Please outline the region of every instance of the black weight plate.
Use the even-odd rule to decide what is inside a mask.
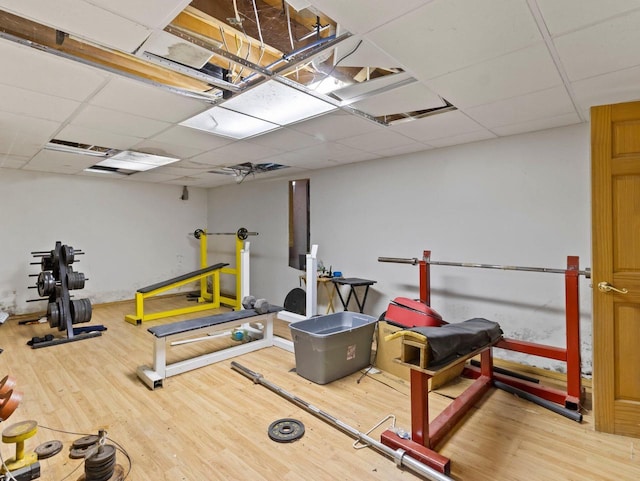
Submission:
[[[58,327],[60,320],[60,314],[57,303],[53,302],[49,302],[47,309],[47,317],[51,328],[55,328]]]
[[[84,446],[86,447],[71,448],[69,454],[69,458],[74,459],[80,459],[84,458],[87,453],[91,447],[92,446]]]
[[[102,446],[101,450],[94,455],[87,459],[85,462],[87,466],[96,467],[101,467],[113,459],[115,460],[115,452],[116,454],[115,446],[107,444]]]
[[[103,466],[97,467],[92,467],[88,465],[85,458],[85,473],[89,479],[97,481],[103,479],[108,480],[112,475],[114,471],[116,464],[115,455],[108,463]]]
[[[284,306],[285,310],[291,312],[302,315],[306,315],[306,292],[301,288],[294,288],[289,292],[285,298],[284,302]]]
[[[248,237],[248,230],[245,228],[241,228],[237,231],[237,235],[238,239],[242,240],[246,240]]]
[[[96,435],[88,435],[74,441],[72,444],[72,448],[85,448],[91,446],[99,441],[99,437]]]
[[[63,445],[61,441],[57,440],[54,440],[41,444],[35,448],[34,452],[36,453],[39,460],[49,458],[59,453],[62,449]]]
[[[305,430],[304,425],[298,420],[289,418],[285,418],[272,422],[268,429],[268,436],[274,441],[282,443],[286,443],[294,441],[301,438],[304,434]]]

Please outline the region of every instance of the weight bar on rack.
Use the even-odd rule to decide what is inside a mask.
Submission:
[[[522,271],[565,274],[567,269],[550,268],[542,267],[534,267],[486,264],[453,262],[441,261],[436,261],[428,259],[422,259],[426,264],[435,265],[461,267],[467,267],[491,269]],[[415,265],[422,261],[417,258],[406,258],[384,257],[378,257],[378,262],[398,263]],[[585,268],[587,269],[577,271],[579,275],[583,275],[587,278],[591,278],[591,268]]]
[[[238,239],[242,240],[246,240],[250,236],[256,236],[260,234],[257,232],[250,232],[245,228],[241,228],[236,232],[216,232],[212,233],[210,232],[206,232],[202,229],[197,229],[192,233],[188,234],[192,236],[199,240],[203,235],[211,236],[216,235],[235,235]]]

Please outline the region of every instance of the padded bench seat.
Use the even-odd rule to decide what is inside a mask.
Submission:
[[[276,346],[293,353],[293,342],[274,336],[273,329],[273,322],[276,317],[276,313],[284,308],[277,306],[270,306],[268,312],[260,314],[255,309],[248,309],[223,313],[205,317],[160,325],[148,328],[148,332],[154,335],[153,356],[153,368],[146,365],[139,366],[136,371],[139,378],[151,389],[162,387],[164,379],[182,373],[267,347]],[[203,340],[213,333],[243,326],[249,323],[262,323],[262,339],[254,340],[168,364],[167,363],[167,349],[179,341],[194,342]]]

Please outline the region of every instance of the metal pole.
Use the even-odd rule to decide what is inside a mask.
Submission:
[[[551,273],[566,274],[566,269],[538,267],[515,266],[472,263],[451,262],[443,261],[435,261],[428,259],[423,260],[428,264],[435,265],[459,267],[467,267],[492,269],[509,270],[535,272]],[[382,262],[400,263],[416,265],[419,261],[417,258],[401,258],[379,257],[377,261]],[[590,269],[576,271],[579,275],[583,275],[587,278],[591,278],[591,273]]]
[[[497,388],[505,391],[532,402],[577,422],[582,422],[582,413],[568,409],[541,397],[535,395],[502,382],[494,380],[493,384]]]
[[[261,374],[254,372],[234,361],[231,361],[231,368],[247,377],[257,384],[261,384],[277,394],[291,401],[316,416],[341,430],[361,442],[367,444],[381,453],[393,459],[398,466],[404,466],[420,476],[433,481],[453,481],[453,479],[410,457],[402,449],[394,450],[378,441],[348,425],[334,417],[274,384],[264,379]]]

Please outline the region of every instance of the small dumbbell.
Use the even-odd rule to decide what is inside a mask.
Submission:
[[[263,299],[259,299],[255,301],[254,307],[253,307],[258,314],[265,314],[269,312],[270,306],[267,300]]]
[[[245,296],[242,300],[242,304],[245,309],[253,309],[256,303],[256,298],[253,296]]]

